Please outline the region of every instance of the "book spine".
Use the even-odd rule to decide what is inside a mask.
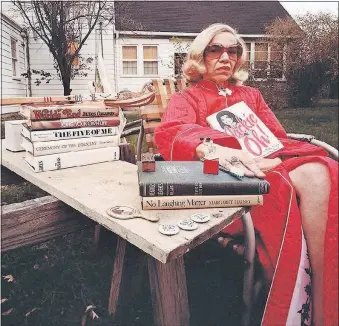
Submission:
[[[139,183],[139,192],[142,197],[174,196],[181,196],[185,195],[192,196],[203,195],[207,196],[214,195],[252,195],[265,194],[269,193],[269,183],[263,179],[257,183],[240,181],[217,184],[219,183],[207,183],[203,184],[199,183],[150,183]]]
[[[103,148],[81,151],[77,152],[71,152],[56,154],[35,157],[26,151],[25,161],[33,168],[34,172],[39,172],[50,171],[73,167],[77,166],[81,166],[104,162],[110,161],[114,161],[119,160],[119,146],[115,147]]]
[[[52,120],[30,121],[27,123],[31,128],[33,130],[56,129],[77,128],[88,127],[86,128],[97,127],[109,127],[118,126],[120,122],[119,117],[105,117],[103,118],[84,118],[68,119]]]
[[[142,197],[142,207],[144,210],[183,209],[210,208],[240,207],[246,206],[250,206],[263,205],[263,195],[230,195],[228,196],[177,196],[155,197]]]
[[[33,142],[38,142],[52,141],[66,139],[72,139],[92,137],[100,137],[117,135],[119,132],[119,127],[109,127],[89,128],[85,128],[63,129],[50,130],[32,131],[26,127],[22,127],[22,135]]]
[[[93,149],[98,148],[108,147],[119,146],[120,137],[117,135],[114,136],[100,137],[80,138],[76,139],[63,140],[44,142],[31,142],[28,140],[23,138],[22,142],[22,146],[25,150],[30,152],[34,156],[50,155],[51,154],[59,153],[80,151]]]
[[[119,114],[119,107],[111,108],[97,108],[94,106],[86,107],[80,106],[75,107],[71,107],[57,108],[49,107],[51,108],[42,107],[36,108],[28,107],[21,109],[21,113],[23,114],[33,121],[63,119],[91,117],[117,117]]]

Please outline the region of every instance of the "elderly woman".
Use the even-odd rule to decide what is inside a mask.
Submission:
[[[337,162],[327,157],[327,152],[313,145],[288,139],[285,130],[268,107],[259,90],[242,85],[243,80],[239,69],[245,60],[246,51],[244,42],[230,26],[221,24],[213,24],[199,34],[192,44],[183,70],[186,78],[191,82],[191,87],[172,96],[163,116],[161,125],[155,130],[155,140],[160,152],[165,160],[197,160],[207,155],[205,147],[200,137],[210,137],[216,145],[216,151],[221,164],[227,166],[236,159],[238,167],[243,169],[246,176],[265,178],[271,183],[271,193],[264,196],[264,206],[253,207],[251,214],[262,245],[258,247],[259,258],[264,267],[267,277],[271,284],[263,318],[263,325],[308,325],[312,322],[314,326],[331,325],[338,325],[338,187],[338,167]],[[237,139],[217,130],[212,129],[206,122],[206,117],[241,101],[245,102],[283,144],[283,148],[266,158],[255,159],[242,149]],[[223,231],[227,234],[241,231],[240,223],[234,223]],[[308,283],[310,275],[313,283]]]

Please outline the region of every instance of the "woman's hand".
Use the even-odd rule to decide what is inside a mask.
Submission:
[[[278,166],[282,161],[278,158],[273,159],[257,158],[253,158],[246,152],[242,150],[235,149],[224,147],[219,145],[213,144],[215,147],[215,156],[219,158],[219,163],[227,169],[229,169],[233,166],[242,169],[246,177],[257,177],[262,178],[266,176],[262,171],[270,170]],[[196,148],[196,152],[199,158],[203,157],[208,156],[207,148],[202,143]]]
[[[257,164],[261,171],[268,171],[273,169],[282,163],[282,161],[279,157],[272,159],[260,158],[256,158],[255,160]]]

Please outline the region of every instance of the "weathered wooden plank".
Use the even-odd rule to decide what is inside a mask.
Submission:
[[[110,218],[106,212],[107,208],[117,205],[127,205],[142,210],[138,184],[137,166],[123,161],[115,161],[89,165],[80,167],[39,173],[34,172],[23,159],[24,154],[7,151],[3,145],[2,150],[2,164],[25,179],[54,196],[128,241],[150,255],[164,263],[181,255],[203,242],[210,236],[218,232],[234,220],[233,216],[242,208],[223,208],[195,209],[164,211],[143,211],[144,215],[152,218],[161,212],[161,223],[177,223],[181,219],[186,219],[197,212],[212,214],[222,211],[223,216],[219,218],[212,218],[206,223],[200,225],[196,230],[190,231],[181,230],[178,234],[171,237],[164,236],[158,230],[159,223],[152,223],[143,219],[120,220]]]
[[[189,325],[189,321],[190,315],[189,310],[187,290],[184,261],[183,257],[180,257],[165,264],[163,264],[149,256],[148,261],[149,276],[153,306],[154,322],[155,326],[165,326],[169,325],[184,326]]]
[[[138,297],[141,293],[141,288],[145,278],[146,278],[147,266],[147,257],[141,250],[130,244],[125,240],[119,237],[118,237],[114,262],[108,308],[108,312],[124,324],[128,325],[132,323],[128,317],[131,308],[135,303]]]
[[[1,231],[1,251],[3,252],[8,250],[49,240],[55,237],[86,228],[94,224],[87,217],[52,196],[47,196],[23,202],[2,206]]]
[[[116,314],[117,304],[120,292],[120,286],[123,272],[126,246],[127,241],[119,237],[116,249],[116,253],[114,261],[111,283],[109,299],[108,308],[108,313],[114,315]]]

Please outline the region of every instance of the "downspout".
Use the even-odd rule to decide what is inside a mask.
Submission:
[[[114,90],[117,95],[118,93],[119,86],[118,84],[117,65],[117,40],[119,36],[118,32],[116,32],[116,17],[115,4],[113,0],[113,13],[114,11],[113,18],[113,23],[112,21],[113,27],[113,60],[114,78]]]
[[[103,59],[104,59],[104,55],[103,44],[102,27],[103,23],[101,22],[99,22],[99,26],[100,26],[99,28],[100,34],[101,50],[101,54]]]
[[[27,76],[27,87],[28,97],[31,97],[32,95],[32,86],[31,79],[32,81],[31,72],[30,56],[29,45],[29,37],[28,33],[26,29],[22,29],[21,31],[21,35],[24,41],[25,51],[25,65]]]
[[[118,64],[118,60],[117,55],[118,51],[117,51],[119,35],[119,32],[115,31],[115,27],[113,33],[113,39],[114,43],[113,47],[114,51],[114,69],[115,87],[115,91],[117,95],[119,87]]]

